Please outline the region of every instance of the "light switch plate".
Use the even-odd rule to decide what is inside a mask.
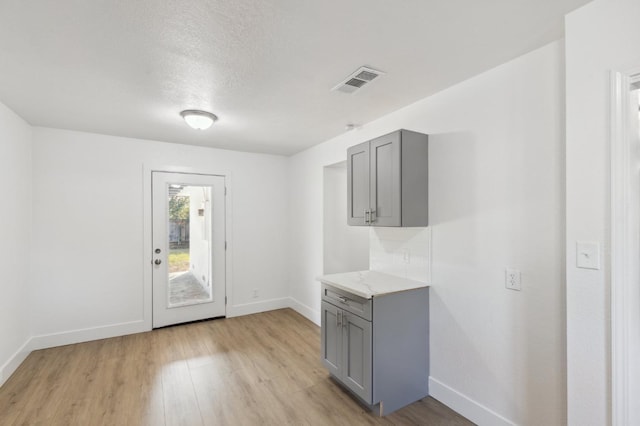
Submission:
[[[600,269],[600,250],[599,243],[595,242],[584,242],[578,241],[576,244],[576,265],[578,268],[593,269],[597,270]]]

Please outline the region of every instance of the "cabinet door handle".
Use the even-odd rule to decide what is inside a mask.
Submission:
[[[365,209],[364,213],[365,219],[365,223],[368,224],[370,223],[370,211],[367,209]]]
[[[336,326],[339,327],[342,325],[342,311],[338,311],[337,316],[337,322]]]
[[[376,221],[376,210],[372,210],[374,209],[370,210],[370,215],[369,219],[370,223],[372,223]]]

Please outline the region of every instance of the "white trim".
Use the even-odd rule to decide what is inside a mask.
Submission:
[[[471,421],[479,425],[488,425],[497,426],[501,425],[508,426],[514,426],[516,424],[483,405],[430,376],[429,379],[429,395]]]
[[[296,299],[292,297],[289,297],[290,303],[289,301],[289,306],[294,310],[320,327],[321,321],[321,313],[300,302]]]
[[[224,173],[225,177],[226,196],[225,203],[226,214],[225,212],[225,231],[227,247],[226,248],[226,260],[225,271],[226,275],[225,284],[225,294],[227,299],[226,312],[229,316],[229,305],[231,305],[233,300],[233,242],[234,241],[233,234],[233,187],[232,174],[229,170]]]
[[[31,339],[27,339],[27,340],[0,368],[0,387],[4,385],[4,384],[24,361],[31,352]]]
[[[629,237],[631,226],[629,221],[638,219],[629,216],[629,207],[633,199],[630,194],[630,183],[631,175],[630,164],[632,147],[628,136],[629,128],[628,122],[629,118],[630,88],[632,80],[638,80],[638,69],[631,72],[611,71],[611,78],[610,173],[610,225],[611,269],[610,274],[611,290],[611,421],[613,426],[627,425],[629,417],[629,349],[628,345],[629,331],[629,301],[627,296],[633,283],[629,279],[629,263],[638,265],[638,260],[630,258],[631,254]]]
[[[36,350],[71,344],[79,343],[108,338],[144,332],[149,331],[144,320],[133,321],[109,325],[87,328],[55,333],[34,336],[31,338],[29,348],[32,350]]]
[[[258,302],[235,305],[227,306],[227,318],[253,314],[291,307],[289,298],[279,298],[277,299],[271,299]]]
[[[145,163],[142,167],[142,175],[143,186],[142,190],[143,204],[143,254],[142,258],[143,264],[143,287],[143,318],[147,331],[152,329],[152,269],[146,265],[151,265],[152,259],[152,209],[152,183],[152,174],[153,168],[149,168]]]
[[[611,229],[611,278],[611,361],[612,425],[623,425],[628,416],[628,408],[626,402],[628,392],[626,348],[626,319],[625,298],[626,286],[625,282],[626,270],[625,256],[627,243],[626,239],[627,219],[626,215],[628,165],[628,152],[624,135],[627,129],[626,120],[622,119],[626,109],[625,100],[629,100],[624,87],[629,78],[618,72],[612,72],[611,98],[612,102],[611,117],[611,183],[611,209],[610,213]]]
[[[152,189],[152,172],[167,172],[224,176],[226,189],[225,212],[225,232],[227,244],[225,270],[226,274],[225,285],[225,295],[227,299],[226,316],[236,316],[230,314],[230,306],[233,300],[232,284],[233,280],[233,200],[233,190],[232,173],[228,170],[219,170],[151,163],[144,163],[142,167],[143,179],[143,266],[143,314],[144,322],[147,326],[146,332],[152,329],[152,271],[151,267],[152,257]]]

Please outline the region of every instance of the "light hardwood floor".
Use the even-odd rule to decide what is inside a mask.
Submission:
[[[472,424],[432,398],[426,398],[383,418],[376,417],[365,409],[331,379],[319,360],[320,333],[317,326],[289,308],[255,315],[195,323],[156,330],[150,332],[43,350],[33,352],[0,390],[0,425],[312,425],[467,425]]]

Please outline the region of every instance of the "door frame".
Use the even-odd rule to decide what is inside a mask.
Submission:
[[[639,199],[632,196],[630,188],[631,173],[630,164],[632,148],[629,136],[630,98],[630,84],[640,82],[640,67],[626,71],[611,71],[610,157],[610,245],[611,249],[610,292],[610,308],[611,404],[611,422],[613,426],[628,424],[630,403],[629,374],[630,376],[628,338],[631,332],[631,308],[629,304],[629,295],[635,283],[629,277],[629,262],[636,268],[640,267],[640,260],[634,258],[628,237],[633,227],[633,221],[640,221],[640,217],[634,217],[629,213],[628,205]]]
[[[143,180],[143,275],[143,319],[146,329],[152,330],[153,288],[152,265],[153,258],[152,231],[152,172],[159,172],[194,174],[224,176],[226,189],[225,210],[225,231],[227,246],[225,260],[225,273],[226,317],[230,316],[233,297],[232,290],[233,272],[232,267],[233,261],[233,223],[232,204],[233,186],[232,173],[228,170],[210,169],[195,167],[181,166],[162,164],[144,163],[142,168]]]

